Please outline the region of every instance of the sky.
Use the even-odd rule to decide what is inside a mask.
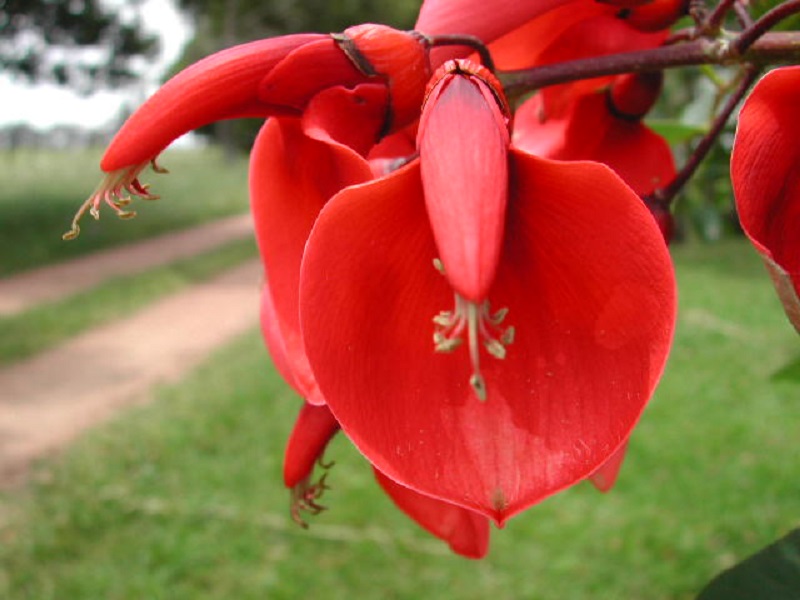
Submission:
[[[172,0],[145,0],[141,8],[141,15],[144,28],[160,36],[161,52],[154,66],[148,67],[148,80],[145,85],[146,90],[141,90],[138,97],[130,91],[124,92],[102,91],[89,96],[81,96],[65,87],[48,84],[26,85],[14,81],[7,75],[0,72],[0,126],[17,123],[26,123],[38,129],[46,129],[58,124],[68,124],[96,128],[113,122],[127,101],[137,106],[144,98],[142,94],[154,92],[160,78],[174,61],[178,59],[183,47],[190,38],[191,28],[189,21],[178,12]],[[105,0],[108,5],[123,5],[125,0]]]

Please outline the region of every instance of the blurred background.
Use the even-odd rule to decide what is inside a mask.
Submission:
[[[396,510],[375,484],[368,465],[341,435],[325,457],[336,462],[323,503],[330,508],[303,530],[291,522],[281,476],[282,449],[301,402],[271,368],[257,328],[258,265],[249,226],[230,225],[247,212],[247,153],[260,122],[240,121],[217,124],[183,138],[162,156],[170,175],[145,174],[163,200],[144,204],[133,222],[120,221],[106,210],[99,224],[87,218],[78,241],[61,241],[75,210],[98,183],[101,152],[125,118],[171,74],[218,49],[249,40],[301,31],[339,31],[354,23],[377,22],[410,29],[420,0],[0,0],[0,599],[187,598],[379,598],[690,599],[715,574],[798,525],[796,445],[800,351],[763,268],[739,232],[727,172],[734,122],[678,200],[679,242],[672,247],[679,281],[681,308],[675,346],[664,380],[634,435],[617,489],[605,496],[582,484],[528,511],[494,534],[489,557],[477,564],[455,556]],[[134,353],[160,364],[181,365],[192,348],[176,346],[169,355],[154,331],[143,330],[142,351],[111,346],[73,364],[74,347],[96,332],[120,338],[115,327],[173,302],[202,321],[184,335],[176,320],[160,327],[199,346],[200,331],[222,328],[229,312],[252,316],[203,351],[202,361],[147,385],[147,403],[138,395],[119,418],[32,456],[36,461],[2,466],[28,436],[55,437],[63,423],[47,415],[146,370]],[[682,69],[669,74],[663,99],[651,123],[671,140],[680,166],[708,125],[733,73]],[[82,270],[48,271],[115,250],[111,271],[90,261]],[[139,266],[132,245],[155,241],[160,260]],[[245,272],[246,301],[229,307],[232,274]],[[195,245],[179,256],[168,254],[178,231],[194,232]],[[78,284],[48,297],[37,296],[33,290],[65,279]],[[192,294],[199,289],[222,289],[219,299],[204,305]],[[76,373],[86,386],[76,393],[63,379]],[[82,285],[87,269],[98,277]]]

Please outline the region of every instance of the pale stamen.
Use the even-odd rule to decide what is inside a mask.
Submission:
[[[70,230],[62,235],[63,240],[71,240],[77,238],[80,232],[79,221],[88,212],[95,220],[99,219],[101,205],[105,203],[122,219],[129,219],[136,216],[136,212],[124,210],[134,197],[146,200],[156,200],[160,197],[149,193],[149,185],[143,185],[138,179],[138,174],[150,163],[155,173],[166,173],[167,169],[163,169],[154,159],[148,162],[124,168],[107,174],[91,195],[80,207],[73,218]]]
[[[441,312],[433,318],[435,328],[433,339],[436,352],[451,352],[462,344],[464,332],[466,332],[470,359],[473,371],[469,382],[479,400],[485,401],[487,397],[486,384],[480,370],[480,345],[492,356],[498,360],[506,357],[506,347],[512,343],[514,338],[514,327],[501,328],[501,325],[508,312],[507,308],[500,309],[492,316],[488,299],[479,304],[465,299],[455,292],[454,310]]]

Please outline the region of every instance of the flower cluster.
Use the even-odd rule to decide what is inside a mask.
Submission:
[[[329,473],[313,479],[328,442],[341,429],[372,465],[379,484],[402,510],[460,554],[477,558],[487,553],[490,521],[498,524],[547,497],[586,479],[604,492],[614,484],[630,435],[660,379],[671,344],[676,312],[675,283],[667,246],[673,228],[669,212],[643,200],[676,177],[672,155],[665,141],[641,122],[661,92],[661,72],[645,71],[573,81],[509,99],[493,70],[510,71],[663,46],[671,25],[689,9],[685,0],[549,0],[495,2],[490,13],[476,0],[426,0],[413,33],[368,23],[335,35],[291,35],[233,47],[202,60],[171,79],[126,122],[101,160],[106,179],[80,210],[67,237],[77,236],[79,216],[106,203],[124,217],[130,196],[153,197],[138,176],[177,136],[213,121],[242,117],[267,118],[251,152],[250,191],[258,244],[265,271],[261,308],[263,335],[277,369],[303,401],[285,456],[285,483],[292,491],[292,515],[304,526],[304,512],[319,512]],[[800,212],[785,201],[798,196],[798,149],[780,123],[797,124],[798,69],[787,69],[763,80],[743,113],[732,168],[743,221],[798,314],[798,256],[785,241]]]

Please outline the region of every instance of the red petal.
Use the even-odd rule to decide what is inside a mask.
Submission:
[[[190,66],[168,81],[129,118],[115,137],[102,159],[101,168],[108,173],[128,166],[145,163],[154,158],[175,139],[181,135],[209,123],[224,119],[274,114],[275,109],[260,102],[257,97],[259,82],[293,49],[326,37],[318,34],[299,34],[263,40],[237,46],[216,53]]]
[[[555,7],[545,13],[526,23],[522,23],[505,35],[492,42],[491,46],[492,56],[498,68],[505,70],[525,69],[542,63],[542,56],[548,49],[561,43],[576,24],[596,16],[613,13],[614,9],[603,5],[598,2],[589,2],[573,0]]]
[[[303,115],[302,127],[306,134],[313,139],[348,146],[363,156],[367,154],[376,144],[385,126],[386,110],[389,94],[385,84],[361,84],[352,89],[347,89],[341,86],[332,87],[317,94],[309,103]]]
[[[650,32],[666,29],[687,13],[690,5],[689,0],[651,0],[653,1],[632,8],[623,14],[622,18],[631,26],[641,31]]]
[[[365,82],[365,77],[330,36],[320,36],[317,40],[294,49],[260,81],[257,92],[259,101],[266,105],[293,107],[298,112],[302,110],[315,94],[328,87],[336,85],[351,86]]]
[[[534,2],[506,1],[493,3],[488,11],[486,2],[479,0],[424,0],[414,29],[427,34],[459,34],[475,36],[487,44],[524,24],[526,22],[570,0],[538,0]],[[464,48],[438,48],[432,55],[432,64],[436,66],[453,57],[470,55],[471,51]]]
[[[465,298],[478,302],[484,299],[495,275],[503,234],[508,187],[507,156],[509,137],[505,118],[490,88],[480,78],[451,74],[443,77],[430,93],[420,122],[419,145],[422,178],[427,209],[440,257],[444,265],[446,276],[455,290]]]
[[[447,542],[454,552],[468,558],[479,559],[484,557],[488,550],[490,531],[489,522],[486,517],[474,512],[418,493],[393,481],[376,469],[374,469],[376,479],[386,493],[400,509],[427,531],[433,535]]]
[[[286,355],[298,393],[311,402],[318,403],[322,401],[306,357],[299,326],[298,293],[300,263],[307,238],[320,210],[331,196],[346,186],[364,181],[372,177],[368,163],[350,148],[329,141],[325,142],[310,138],[302,132],[300,119],[288,118],[271,118],[260,132],[251,154],[250,187],[251,203],[256,225],[256,235],[267,276],[275,314],[286,350]]]
[[[284,482],[287,488],[295,487],[311,475],[318,460],[322,458],[326,446],[339,429],[338,423],[326,406],[315,406],[304,402],[287,444],[284,463]]]
[[[468,381],[473,370],[465,348],[446,355],[433,352],[431,318],[452,304],[452,294],[445,281],[430,265],[437,252],[427,222],[418,165],[414,163],[388,177],[342,191],[322,211],[309,240],[301,275],[301,319],[308,355],[323,394],[346,433],[374,465],[392,479],[419,492],[481,512],[500,523],[539,500],[585,478],[606,462],[629,435],[662,372],[671,340],[675,309],[675,290],[669,256],[656,225],[640,201],[608,168],[589,163],[552,163],[515,152],[506,244],[490,298],[494,308],[508,307],[507,323],[516,327],[517,338],[503,361],[484,355],[483,372],[488,392],[486,402],[479,401]]]
[[[285,341],[280,326],[269,287],[266,283],[262,286],[260,319],[260,323],[263,336],[274,365],[279,373],[292,388],[301,393],[301,389],[294,379],[294,370],[289,359]]]
[[[790,320],[800,332],[800,250],[800,147],[797,142],[800,131],[800,67],[787,67],[770,71],[755,87],[741,110],[731,160],[731,175],[738,213],[744,230],[767,263]]]
[[[490,49],[497,66],[504,70],[522,69],[576,59],[655,47],[662,43],[668,33],[642,33],[634,29],[616,16],[619,9],[596,2],[586,2],[577,0],[559,6],[511,31],[491,44]],[[545,98],[548,116],[560,116],[567,105],[577,96],[595,91],[610,81],[611,77],[602,77],[545,88],[542,92]]]
[[[516,113],[514,127],[514,146],[536,155],[561,160],[590,160],[604,163],[612,168],[638,195],[646,195],[669,182],[675,175],[674,161],[670,147],[662,137],[656,134],[639,121],[633,121],[616,117],[609,112],[607,100],[603,94],[592,94],[577,98],[564,118],[552,118],[541,121],[540,115],[544,113],[541,96],[537,95],[524,103]]]
[[[418,118],[426,86],[431,76],[431,70],[428,58],[428,52],[418,35],[411,32],[399,31],[382,25],[372,24],[364,24],[348,28],[344,33],[352,38],[356,46],[372,67],[389,86],[392,100],[391,130],[395,131],[409,124]]]

